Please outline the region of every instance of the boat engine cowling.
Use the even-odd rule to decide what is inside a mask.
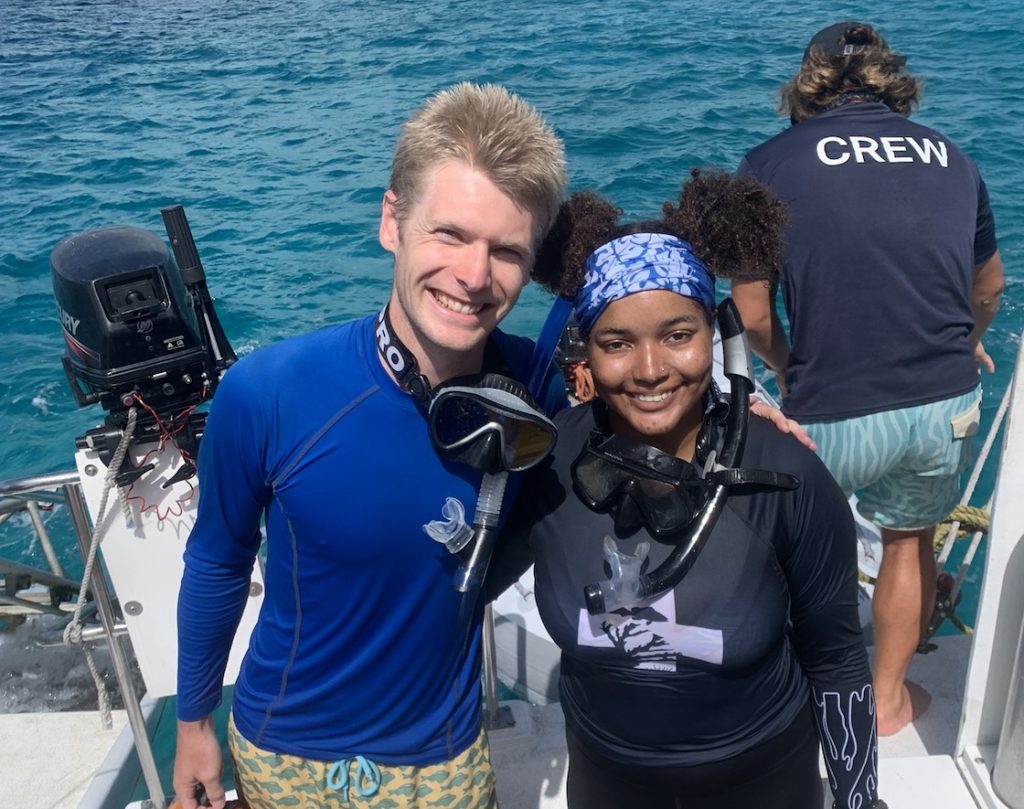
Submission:
[[[97,403],[108,411],[104,428],[97,428],[78,440],[79,446],[115,445],[119,431],[125,427],[131,407],[136,409],[138,428],[135,440],[164,440],[175,436],[194,451],[206,417],[195,408],[212,396],[221,375],[237,359],[222,329],[207,288],[205,275],[182,206],[172,206],[161,211],[173,254],[162,239],[148,231],[128,226],[94,229],[65,238],[51,252],[50,265],[57,310],[67,348],[62,359],[68,381],[79,407]]]
[[[58,314],[67,348],[63,365],[79,406],[100,402],[108,411],[131,405],[132,394],[137,393],[160,410],[201,394],[206,354],[197,319],[175,262],[165,243],[151,232],[132,227],[108,227],[73,235],[61,241],[51,253],[50,264]]]

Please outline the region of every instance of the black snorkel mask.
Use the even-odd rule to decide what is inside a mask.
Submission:
[[[673,455],[598,428],[593,431],[571,467],[574,490],[581,501],[592,511],[613,515],[618,533],[629,534],[643,526],[653,537],[668,538],[678,536],[689,524],[693,516],[706,501],[709,493],[708,483],[696,466]]]
[[[584,587],[584,598],[588,612],[595,615],[639,604],[675,587],[696,561],[719,516],[730,487],[743,484],[760,484],[791,490],[799,484],[796,478],[788,474],[732,468],[743,452],[749,413],[749,397],[754,388],[748,342],[735,305],[728,297],[717,307],[718,321],[722,338],[724,373],[730,382],[730,399],[723,423],[708,423],[720,416],[722,403],[714,404],[708,411],[698,444],[697,457],[704,461],[701,468],[656,449],[629,441],[619,436],[594,432],[572,467],[574,489],[583,503],[596,512],[613,514],[618,529],[629,532],[643,525],[652,536],[676,539],[677,545],[657,569],[641,575],[636,565],[628,579],[620,576]]]
[[[440,457],[465,464],[482,474],[472,528],[465,522],[464,509],[456,499],[450,497],[442,511],[446,519],[424,525],[425,532],[464,560],[451,584],[459,593],[478,589],[482,583],[493,549],[508,473],[525,471],[543,460],[553,448],[557,433],[555,426],[537,406],[525,387],[511,377],[492,372],[455,378],[433,389],[426,378],[420,373],[415,359],[394,333],[385,307],[378,316],[376,332],[379,352],[400,386],[414,396],[427,418],[431,442]],[[485,365],[500,365],[500,358],[485,354]],[[489,342],[486,350],[494,351]]]
[[[538,408],[524,386],[509,377],[495,373],[486,373],[481,376],[456,378],[439,386],[428,406],[428,421],[431,440],[435,448],[443,457],[466,464],[481,473],[490,474],[525,471],[538,463],[549,454],[554,444],[556,433],[554,425]]]

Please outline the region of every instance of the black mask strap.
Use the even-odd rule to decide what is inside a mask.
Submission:
[[[425,376],[420,373],[416,359],[394,331],[389,314],[389,304],[379,313],[375,332],[379,354],[385,364],[393,373],[399,386],[414,397],[425,412],[436,394]],[[501,351],[494,341],[489,339],[484,347],[483,370],[479,373],[466,376],[467,384],[474,384],[484,373],[491,372],[513,377]]]
[[[391,370],[401,388],[411,394],[424,409],[428,407],[433,395],[433,391],[428,380],[419,371],[416,359],[395,333],[388,312],[387,304],[377,317],[376,335],[378,351],[387,368]]]
[[[715,471],[707,472],[706,479],[709,483],[722,485],[728,487],[759,486],[773,489],[788,490],[796,489],[799,485],[799,480],[796,476],[786,473],[763,470],[729,468]]]

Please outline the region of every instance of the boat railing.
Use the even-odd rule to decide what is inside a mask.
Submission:
[[[494,626],[492,606],[488,603],[484,612],[482,639],[482,678],[484,702],[484,727],[489,731],[515,726],[515,722],[510,708],[499,703]]]
[[[16,478],[0,481],[0,526],[17,513],[25,513],[35,538],[46,557],[48,570],[0,556],[0,574],[4,579],[0,600],[0,614],[43,613],[71,617],[72,597],[79,595],[80,583],[69,577],[61,563],[41,513],[42,508],[62,506],[66,509],[82,558],[87,558],[92,538],[92,530],[81,487],[78,471]],[[129,655],[122,641],[126,628],[101,566],[94,566],[91,572],[87,595],[94,605],[100,624],[83,631],[80,642],[107,645],[149,793],[154,806],[162,806],[165,799],[142,711],[131,674]],[[485,610],[483,637],[483,672],[482,679],[485,709],[484,721],[489,731],[514,725],[511,709],[500,704],[496,674],[493,618],[489,604]]]
[[[78,471],[25,477],[0,481],[0,506],[5,514],[13,514],[23,509],[28,513],[35,533],[43,547],[51,568],[49,572],[9,560],[0,560],[0,570],[5,576],[5,595],[3,603],[33,611],[70,614],[51,603],[49,608],[17,595],[19,586],[35,580],[49,589],[72,586],[79,596],[86,591],[79,589],[80,584],[65,576],[44,525],[38,513],[38,502],[61,504],[66,508],[83,559],[87,558],[92,540],[92,532]],[[146,728],[146,723],[132,679],[128,654],[122,640],[125,630],[124,621],[120,620],[113,595],[108,587],[101,565],[91,568],[88,590],[100,621],[98,631],[81,633],[79,640],[84,644],[106,642],[132,733],[142,772],[153,806],[162,807],[166,801]],[[61,581],[50,588],[47,582]]]
[[[1019,586],[1024,577],[1024,498],[1020,498],[1024,487],[1024,353],[1023,337],[1008,392],[1009,400],[998,474],[992,497],[991,523],[988,532],[975,629],[973,634],[956,749],[956,763],[980,806],[1007,806],[1024,809],[1024,779],[1021,775],[1021,756],[1024,749],[1024,691],[1019,680],[1024,676],[1024,589]]]
[[[33,569],[15,561],[0,557],[0,572],[4,577],[4,587],[0,597],[0,603],[4,604],[3,614],[21,614],[27,612],[60,612],[55,602],[59,603],[65,593],[53,580],[62,579],[70,583],[52,543],[41,513],[41,508],[52,508],[52,504],[46,500],[9,497],[0,500],[0,526],[9,521],[12,516],[21,513],[27,514],[36,539],[45,556],[49,569],[49,574],[40,575]],[[51,602],[48,606],[35,598],[21,598],[16,595],[39,579],[46,580],[45,586]]]

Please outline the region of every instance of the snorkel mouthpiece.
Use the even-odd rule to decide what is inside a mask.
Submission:
[[[607,540],[605,544],[605,555],[612,570],[612,579],[587,586],[583,589],[585,602],[589,614],[596,615],[622,607],[632,607],[675,587],[696,561],[715,524],[727,497],[727,484],[715,481],[704,504],[687,526],[673,551],[658,568],[642,576],[637,568],[635,579],[627,578],[625,568],[620,567],[620,574],[609,555]],[[708,471],[730,468],[740,457],[745,443],[749,406],[749,397],[754,388],[748,341],[738,311],[730,298],[725,298],[718,307],[718,321],[723,347],[724,373],[730,381],[730,401],[722,449],[716,460],[713,451],[709,458]]]
[[[423,525],[423,529],[430,538],[445,545],[446,549],[451,553],[455,554],[462,550],[470,541],[473,537],[473,529],[465,522],[465,508],[457,498],[448,497],[442,509],[442,520],[435,520]]]
[[[603,545],[605,559],[611,571],[611,579],[601,584],[588,585],[585,589],[585,600],[589,614],[600,614],[613,611],[623,607],[631,607],[641,602],[647,595],[643,590],[644,578],[639,574],[646,559],[650,544],[647,540],[639,543],[635,555],[620,553],[614,540],[606,534]]]

